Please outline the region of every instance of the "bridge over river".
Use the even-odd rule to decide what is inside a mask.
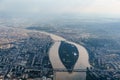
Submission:
[[[71,71],[74,72],[88,72],[86,71],[93,72],[120,72],[120,70],[107,70],[95,69],[87,69],[89,70],[85,69],[75,69]],[[72,69],[66,69],[58,68],[60,69],[57,68],[52,70],[55,72],[69,72],[67,71]]]

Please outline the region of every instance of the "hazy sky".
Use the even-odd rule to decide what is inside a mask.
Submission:
[[[40,14],[38,15],[53,14],[84,14],[95,15],[93,14],[100,15],[105,15],[116,16],[120,16],[120,0],[0,0],[0,14],[7,14],[7,15],[11,14],[16,15],[14,14],[24,15],[22,14],[29,15],[36,14],[36,15]]]

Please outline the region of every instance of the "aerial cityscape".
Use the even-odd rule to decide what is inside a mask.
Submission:
[[[19,79],[26,80],[33,79],[38,80],[42,80],[47,79],[54,80],[56,77],[59,80],[59,75],[63,76],[60,74],[68,71],[70,75],[74,73],[80,73],[79,75],[86,73],[86,80],[119,80],[120,78],[120,71],[119,73],[120,65],[120,59],[119,50],[120,44],[119,39],[120,36],[113,36],[113,33],[109,33],[107,34],[106,35],[107,31],[101,29],[100,28],[98,32],[87,31],[87,26],[85,27],[78,27],[80,23],[76,23],[71,25],[76,26],[71,30],[72,27],[68,27],[67,24],[62,25],[58,23],[57,24],[58,29],[54,26],[55,24],[47,24],[41,24],[42,26],[38,26],[39,24],[34,24],[22,27],[23,28],[18,28],[19,25],[15,27],[14,27],[4,24],[4,20],[1,20],[0,37],[0,79],[10,80],[14,79],[19,80]],[[88,53],[89,57],[89,63],[91,66],[87,65],[89,67],[83,67],[85,68],[80,67],[75,69],[75,65],[77,64],[79,60],[78,58],[82,59],[81,58],[81,54],[85,52],[82,52],[82,53],[78,51],[78,49],[81,51],[76,45],[65,41],[67,40],[73,42],[74,42],[85,47]],[[61,64],[64,64],[65,68],[59,67],[53,67],[53,63],[51,63],[50,56],[49,54],[51,53],[50,50],[51,48],[55,43],[60,45],[60,47],[58,47],[59,57],[60,62],[61,60]],[[49,33],[55,34],[62,37],[66,39],[66,40],[55,37],[56,40],[53,39]],[[87,64],[84,58],[82,64],[80,61],[80,65],[83,64]],[[90,25],[97,26],[97,24],[87,24]],[[51,58],[56,60],[52,60],[56,62],[57,58],[53,58]],[[73,78],[74,80],[78,80],[80,78]],[[53,53],[53,57],[55,57],[56,51],[54,55]],[[104,25],[101,23],[99,23],[99,25]],[[107,26],[110,23],[106,23]],[[113,26],[116,25],[113,22]],[[49,29],[49,26],[51,26],[51,29]],[[53,48],[54,52],[56,48]],[[98,33],[102,32],[103,33],[99,34]],[[115,34],[118,32],[114,33]],[[58,63],[59,65],[59,60]],[[58,72],[60,73],[55,73]]]
[[[6,0],[1,0],[0,3],[0,80],[120,80],[120,22],[120,0],[75,0],[77,1],[71,0],[63,0],[59,1],[53,0],[10,0],[12,1]]]

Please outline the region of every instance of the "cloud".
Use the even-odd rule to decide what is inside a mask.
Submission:
[[[89,13],[93,13],[106,14],[120,14],[120,1],[116,0],[96,0],[93,5],[92,5],[88,7],[84,8],[83,12]]]
[[[120,0],[58,0],[60,1],[56,0],[0,0],[0,13],[4,13],[19,14],[23,15],[26,14],[32,14],[30,15],[35,14],[56,14],[73,13],[77,13],[77,14],[81,13],[85,14],[83,13],[92,14],[105,14],[120,15]]]
[[[1,10],[5,11],[9,11],[13,12],[11,11],[18,12],[22,12],[26,11],[31,12],[37,12],[41,11],[46,12],[57,12],[57,11],[59,12],[63,10],[63,12],[65,8],[68,9],[66,8],[71,8],[77,6],[82,6],[91,1],[89,0],[85,0],[87,1],[81,0],[73,0],[75,1],[71,0],[59,0],[61,1],[55,0],[6,0],[1,2],[0,3],[0,10],[3,11]]]

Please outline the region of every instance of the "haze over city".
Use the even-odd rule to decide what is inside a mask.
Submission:
[[[0,0],[0,14],[6,16],[32,16],[34,17],[35,15],[40,16],[45,16],[58,15],[62,15],[66,14],[75,16],[76,15],[92,16],[95,17],[100,16],[107,17],[111,17],[116,18],[120,17],[120,0]]]

